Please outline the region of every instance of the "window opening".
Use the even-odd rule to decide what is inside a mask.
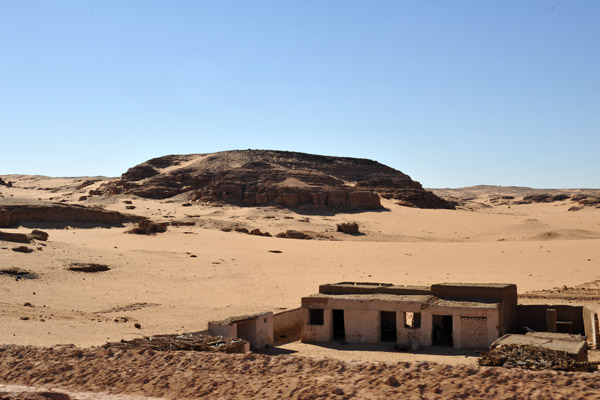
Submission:
[[[405,328],[410,328],[414,329],[422,327],[421,326],[421,313],[411,312],[405,312],[404,314]]]
[[[322,309],[310,309],[309,312],[309,324],[312,325],[323,325],[324,323],[324,310]]]

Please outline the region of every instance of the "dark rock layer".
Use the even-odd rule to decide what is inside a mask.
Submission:
[[[107,225],[120,225],[127,222],[136,222],[144,219],[143,217],[95,208],[91,208],[77,205],[69,205],[58,203],[49,203],[42,205],[6,205],[0,206],[0,227],[5,227],[16,226],[26,224],[30,225],[38,223],[54,223],[67,225],[84,224]]]
[[[8,181],[4,181],[0,176],[0,186],[4,186],[9,187],[9,188],[13,186],[12,182]]]
[[[47,241],[49,236],[47,232],[37,230],[33,230],[30,234],[21,233],[5,232],[0,231],[0,241],[6,241],[20,243],[30,243],[34,240]]]

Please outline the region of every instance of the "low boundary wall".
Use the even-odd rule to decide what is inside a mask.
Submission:
[[[273,327],[273,336],[276,341],[283,338],[292,339],[299,338],[300,336],[302,319],[302,308],[297,308],[284,311],[274,314]]]

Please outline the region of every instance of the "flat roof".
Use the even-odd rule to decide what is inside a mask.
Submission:
[[[303,297],[306,298],[313,298],[336,299],[363,301],[375,300],[397,302],[407,302],[422,303],[427,302],[434,297],[431,295],[404,295],[381,293],[344,294],[327,294],[319,293]]]
[[[368,282],[363,282],[343,281],[345,282],[331,283],[326,283],[321,285],[336,286],[347,286],[371,288],[376,287],[386,287],[409,288],[428,288],[431,286],[417,285],[398,285],[390,283]],[[502,288],[511,287],[515,285],[514,283],[469,283],[459,282],[455,283],[451,282],[445,282],[439,283],[432,284],[437,286],[454,287],[467,287]]]
[[[494,299],[462,299],[460,300],[439,298],[432,295],[407,295],[376,293],[354,294],[326,294],[320,293],[301,298],[304,304],[304,299],[324,299],[352,301],[382,301],[396,303],[416,303],[422,305],[435,305],[447,307],[458,307],[491,309],[498,308],[500,303]]]
[[[494,309],[499,307],[500,303],[497,299],[484,298],[478,299],[479,298],[453,299],[447,299],[434,297],[434,298],[431,304],[450,307],[482,308],[489,309]]]
[[[358,286],[366,286],[370,287],[377,286],[375,287],[384,286],[394,286],[394,284],[390,283],[370,282],[365,282],[347,281],[343,281],[345,282],[332,283],[326,285],[333,285],[337,286],[341,285]]]
[[[451,283],[445,282],[447,283],[439,283],[435,284],[436,286],[449,287],[460,287],[481,288],[506,288],[511,287],[516,285],[512,283]]]
[[[230,317],[223,320],[213,321],[207,322],[212,325],[212,324],[219,325],[231,325],[235,323],[240,323],[254,320],[258,318],[271,313],[272,312],[260,312],[260,313],[237,316]]]
[[[501,299],[508,295],[516,294],[516,284],[508,283],[439,283],[428,286],[395,285],[387,283],[361,282],[340,282],[338,283],[328,283],[319,285],[319,293],[328,294],[376,294],[417,295],[423,295],[432,294],[440,297],[467,298],[474,297],[497,298]]]

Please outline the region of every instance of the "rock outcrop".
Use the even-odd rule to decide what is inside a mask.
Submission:
[[[554,195],[548,194],[542,193],[544,194],[533,194],[522,197],[524,199],[515,203],[520,204],[543,203],[548,203],[567,200],[571,198],[571,196],[564,194],[560,194]]]
[[[144,219],[143,217],[95,208],[57,203],[48,203],[40,205],[0,205],[0,227],[7,227],[23,225],[23,224],[34,225],[37,223],[54,223],[68,225],[83,224],[106,225],[119,225],[129,222],[136,222]]]
[[[26,246],[17,246],[19,247],[14,247],[13,246],[12,251],[24,253],[30,253],[34,250]]]
[[[277,234],[276,237],[280,238],[301,239],[311,239],[313,238],[309,235],[303,232],[294,230],[288,230],[284,232],[282,232]]]
[[[20,243],[30,243],[34,240],[47,241],[49,236],[48,233],[41,231],[37,230],[33,230],[30,234],[20,233],[4,232],[0,231],[0,241],[6,241]]]
[[[163,233],[167,231],[167,223],[157,223],[145,220],[139,222],[137,226],[129,231],[127,233],[146,235],[154,235],[158,233]]]
[[[8,181],[4,181],[0,176],[0,186],[4,186],[9,187],[9,188],[13,186],[12,182]]]
[[[209,154],[171,155],[153,159],[131,168],[118,179],[101,186],[97,191],[107,194],[129,193],[145,198],[164,199],[185,193],[189,200],[203,202],[221,202],[249,206],[317,207],[338,210],[369,210],[381,208],[380,197],[398,200],[405,205],[423,208],[454,208],[453,204],[423,189],[420,184],[401,172],[372,160],[342,157],[323,156],[292,152],[259,150],[231,151]]]
[[[359,231],[359,227],[358,223],[354,222],[349,222],[351,223],[338,223],[337,226],[337,231],[340,232],[347,234],[351,234],[355,235],[360,233]]]

